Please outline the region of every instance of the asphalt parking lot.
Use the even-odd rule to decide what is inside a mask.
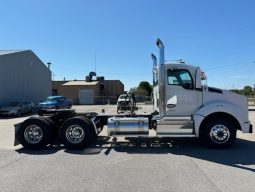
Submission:
[[[0,119],[0,192],[15,191],[109,191],[204,191],[231,191],[246,191],[255,192],[255,134],[243,134],[238,131],[238,139],[232,148],[227,150],[218,150],[208,149],[202,145],[195,139],[126,139],[122,138],[115,140],[107,136],[105,129],[100,135],[97,141],[87,148],[83,150],[67,150],[60,146],[55,146],[42,150],[36,151],[23,149],[20,145],[15,147],[13,146],[14,134],[14,124],[22,121],[29,117],[22,117],[18,118],[4,118]],[[106,113],[115,113],[116,107],[112,105],[104,106],[74,106],[77,112],[94,111],[100,113],[104,107]],[[141,105],[138,113],[150,112],[152,109],[147,105]],[[249,118],[255,126],[255,111],[249,111]]]

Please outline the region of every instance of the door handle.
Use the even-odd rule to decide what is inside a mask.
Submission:
[[[176,107],[176,104],[167,104],[168,109],[169,108],[173,108]]]

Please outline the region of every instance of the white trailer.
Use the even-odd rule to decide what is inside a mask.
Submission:
[[[36,149],[44,147],[51,143],[55,137],[60,137],[60,141],[68,148],[84,148],[101,132],[106,124],[108,136],[137,137],[168,137],[193,137],[203,139],[209,147],[220,148],[228,148],[235,142],[237,130],[247,133],[252,133],[252,126],[248,118],[248,107],[247,98],[230,91],[209,87],[203,84],[205,77],[204,73],[197,67],[186,64],[181,61],[173,63],[165,62],[164,53],[164,46],[159,38],[156,43],[159,49],[159,62],[158,64],[156,56],[152,54],[153,64],[153,106],[155,111],[148,115],[143,115],[135,114],[131,106],[130,113],[126,114],[118,114],[109,116],[105,115],[99,115],[95,113],[88,113],[80,114],[76,113],[72,110],[48,110],[43,113],[47,115],[38,116],[34,116],[15,126],[15,145],[21,143],[24,147]],[[149,129],[154,130],[154,134],[150,135]]]

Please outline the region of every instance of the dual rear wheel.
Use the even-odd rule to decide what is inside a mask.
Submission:
[[[18,130],[17,134],[16,134],[19,141],[25,148],[32,149],[41,149],[48,145],[53,140],[54,134],[54,123],[48,118],[37,116],[33,116],[35,117],[31,117],[23,122]]]
[[[88,118],[84,117],[75,117],[73,118],[67,119],[60,128],[60,137],[66,147],[70,149],[81,149],[85,147],[89,144],[93,137],[92,138],[93,135],[92,134],[93,126],[91,122]]]
[[[86,147],[89,144],[93,137],[93,126],[91,122],[88,118],[84,117],[75,117],[67,119],[62,125],[59,130],[59,133],[56,132],[55,124],[50,118],[38,116],[36,116],[28,119],[23,122],[20,126],[16,135],[19,141],[25,148],[32,149],[40,149],[44,148],[51,143],[58,133],[66,148],[79,149]]]

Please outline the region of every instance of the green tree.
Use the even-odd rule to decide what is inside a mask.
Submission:
[[[243,95],[243,90],[235,89],[233,89],[229,90],[238,94]]]
[[[134,88],[130,88],[130,92],[131,94],[135,94],[137,92],[138,88],[136,87],[132,87]]]
[[[246,96],[250,95],[253,95],[253,88],[250,86],[246,86],[243,88],[243,91],[244,95],[248,95]]]
[[[138,92],[140,90],[140,92],[143,92],[141,90],[145,90],[146,92],[143,93],[147,95],[144,96],[150,96],[153,89],[151,85],[150,86],[149,82],[145,81],[141,81],[138,87]]]

